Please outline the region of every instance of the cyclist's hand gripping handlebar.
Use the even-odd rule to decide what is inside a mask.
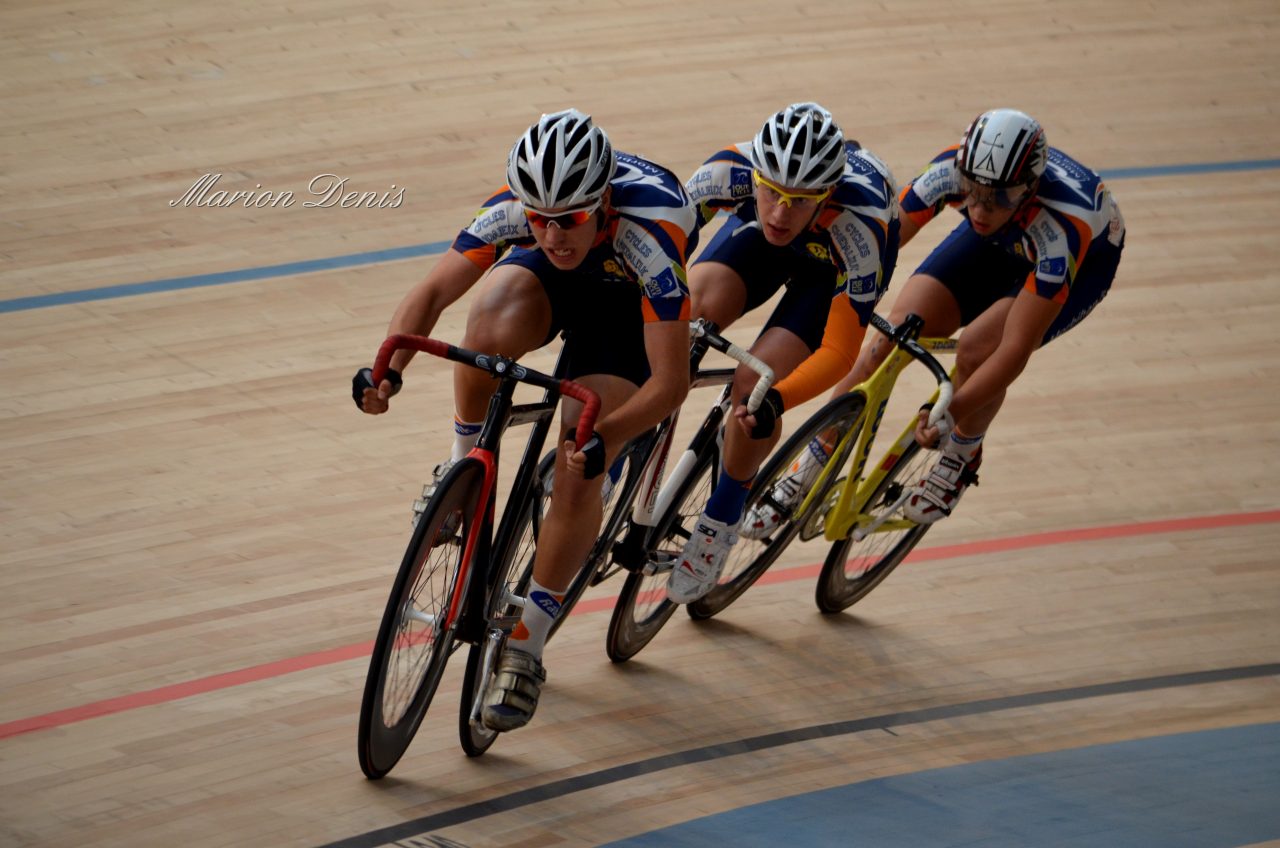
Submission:
[[[697,339],[704,339],[708,345],[756,372],[759,377],[746,402],[748,413],[753,414],[757,411],[766,394],[776,379],[774,371],[756,356],[729,341],[707,326],[702,318],[690,323],[691,336]]]

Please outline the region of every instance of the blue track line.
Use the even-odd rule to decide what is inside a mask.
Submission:
[[[453,242],[443,241],[324,258],[215,273],[24,297],[0,301],[0,313],[10,313],[54,306],[75,304],[145,294],[283,277],[344,268],[371,265],[443,253]],[[1113,180],[1276,169],[1280,167],[1280,159],[1258,159],[1243,161],[1152,166],[1104,170],[1101,175],[1108,180]]]

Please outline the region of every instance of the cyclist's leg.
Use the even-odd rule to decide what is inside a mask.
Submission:
[[[730,216],[689,268],[689,282],[693,317],[714,321],[723,331],[739,318],[769,300],[786,281],[791,254],[788,250],[770,245],[757,227],[735,216]]]
[[[714,587],[730,551],[737,540],[737,531],[753,478],[781,434],[780,422],[771,432],[756,439],[736,418],[726,423],[724,453],[720,476],[704,510],[668,581],[668,598],[675,603],[689,603]],[[787,376],[820,345],[834,287],[835,269],[829,263],[801,262],[793,255],[779,256],[772,269],[774,278],[793,279],[750,351],[771,367],[779,378]],[[758,375],[742,366],[736,371],[731,395],[739,404],[753,388]]]
[[[960,324],[965,327],[958,344],[956,388],[963,386],[999,346],[1011,308],[1033,264],[980,239],[966,223],[957,228],[926,261],[925,265],[956,298],[960,312]],[[984,433],[1003,403],[1003,391],[983,406],[965,414],[952,433],[939,441],[937,457],[904,506],[904,515],[919,523],[930,523],[948,515],[968,486],[976,483]]]
[[[690,267],[688,276],[692,306],[691,313],[694,318],[703,318],[714,323],[722,330],[727,328],[744,313],[747,300],[747,286],[741,276],[730,266],[717,261],[708,261],[704,259]]]
[[[547,673],[542,663],[545,642],[557,618],[567,590],[585,560],[598,533],[602,517],[601,488],[606,475],[601,474],[589,480],[567,472],[564,451],[557,452],[553,492],[535,552],[534,567],[521,620],[509,638],[498,665],[497,681],[483,711],[483,721],[490,729],[508,731],[522,727],[533,717]],[[572,377],[601,396],[601,415],[616,408],[636,391],[636,384],[610,374]],[[606,446],[605,468],[612,462],[623,445]],[[576,414],[565,401],[564,420],[576,420]],[[569,428],[561,427],[560,442],[564,440]]]
[[[472,350],[518,357],[549,342],[555,333],[554,310],[538,276],[539,269],[547,262],[539,251],[515,249],[490,271],[470,308],[462,346]],[[422,497],[413,504],[415,524],[446,474],[477,442],[493,386],[493,379],[481,370],[458,364],[454,370],[454,440],[449,457],[435,466],[431,482],[424,487]],[[451,532],[453,528],[445,527],[442,532]]]
[[[976,237],[967,223],[962,223],[939,244],[907,280],[894,302],[887,319],[896,327],[910,314],[919,315],[923,320],[922,336],[948,337],[965,324],[965,315],[971,318],[978,313],[966,307],[964,300],[974,295],[956,284],[957,278],[970,276],[962,271],[970,263]],[[845,393],[871,376],[892,350],[892,343],[874,329],[868,337],[852,369],[833,389],[832,397]]]
[[[516,358],[547,343],[554,334],[554,309],[540,276],[549,265],[540,251],[516,249],[493,268],[470,308],[462,346],[473,350]],[[458,418],[466,423],[483,421],[494,382],[489,375],[474,368],[458,365],[454,371],[454,397]]]
[[[1107,294],[1118,265],[1121,248],[1100,237],[1091,248],[1088,258],[1077,274],[1065,303],[1041,338],[1040,347],[1081,322]],[[957,389],[964,385],[998,348],[1008,332],[1008,324],[1013,306],[1023,287],[1021,279],[1015,279],[1007,295],[997,300],[970,322],[958,341],[955,383]],[[956,432],[947,447],[971,464],[977,455],[981,440],[998,414],[1007,392],[999,391],[983,406],[968,413],[956,423]],[[1034,296],[1029,292],[1022,297]]]
[[[499,673],[483,712],[484,723],[494,730],[511,730],[525,725],[533,715],[546,674],[542,662],[543,646],[560,610],[564,594],[589,553],[601,523],[601,490],[605,477],[604,473],[589,480],[567,472],[563,453],[557,455],[552,499],[541,529],[527,603],[499,663]],[[625,403],[648,377],[639,288],[627,281],[591,280],[590,303],[582,302],[582,276],[545,274],[542,280],[567,335],[563,357],[566,376],[591,388],[601,397],[601,417]],[[576,400],[564,399],[558,445],[564,441],[570,423],[576,421],[581,407]],[[625,445],[606,444],[606,470]],[[601,315],[615,319],[611,322],[601,320]]]

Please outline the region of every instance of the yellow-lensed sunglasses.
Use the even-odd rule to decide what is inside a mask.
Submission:
[[[760,174],[759,170],[753,169],[752,173],[754,185],[764,187],[777,196],[778,201],[789,208],[793,208],[795,204],[800,204],[802,209],[808,203],[818,204],[827,198],[832,193],[834,186],[816,194],[790,192]]]

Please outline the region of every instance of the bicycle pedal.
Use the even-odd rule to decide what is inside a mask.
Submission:
[[[672,571],[679,555],[661,552],[654,552],[646,561],[640,572],[645,576],[654,576]]]

